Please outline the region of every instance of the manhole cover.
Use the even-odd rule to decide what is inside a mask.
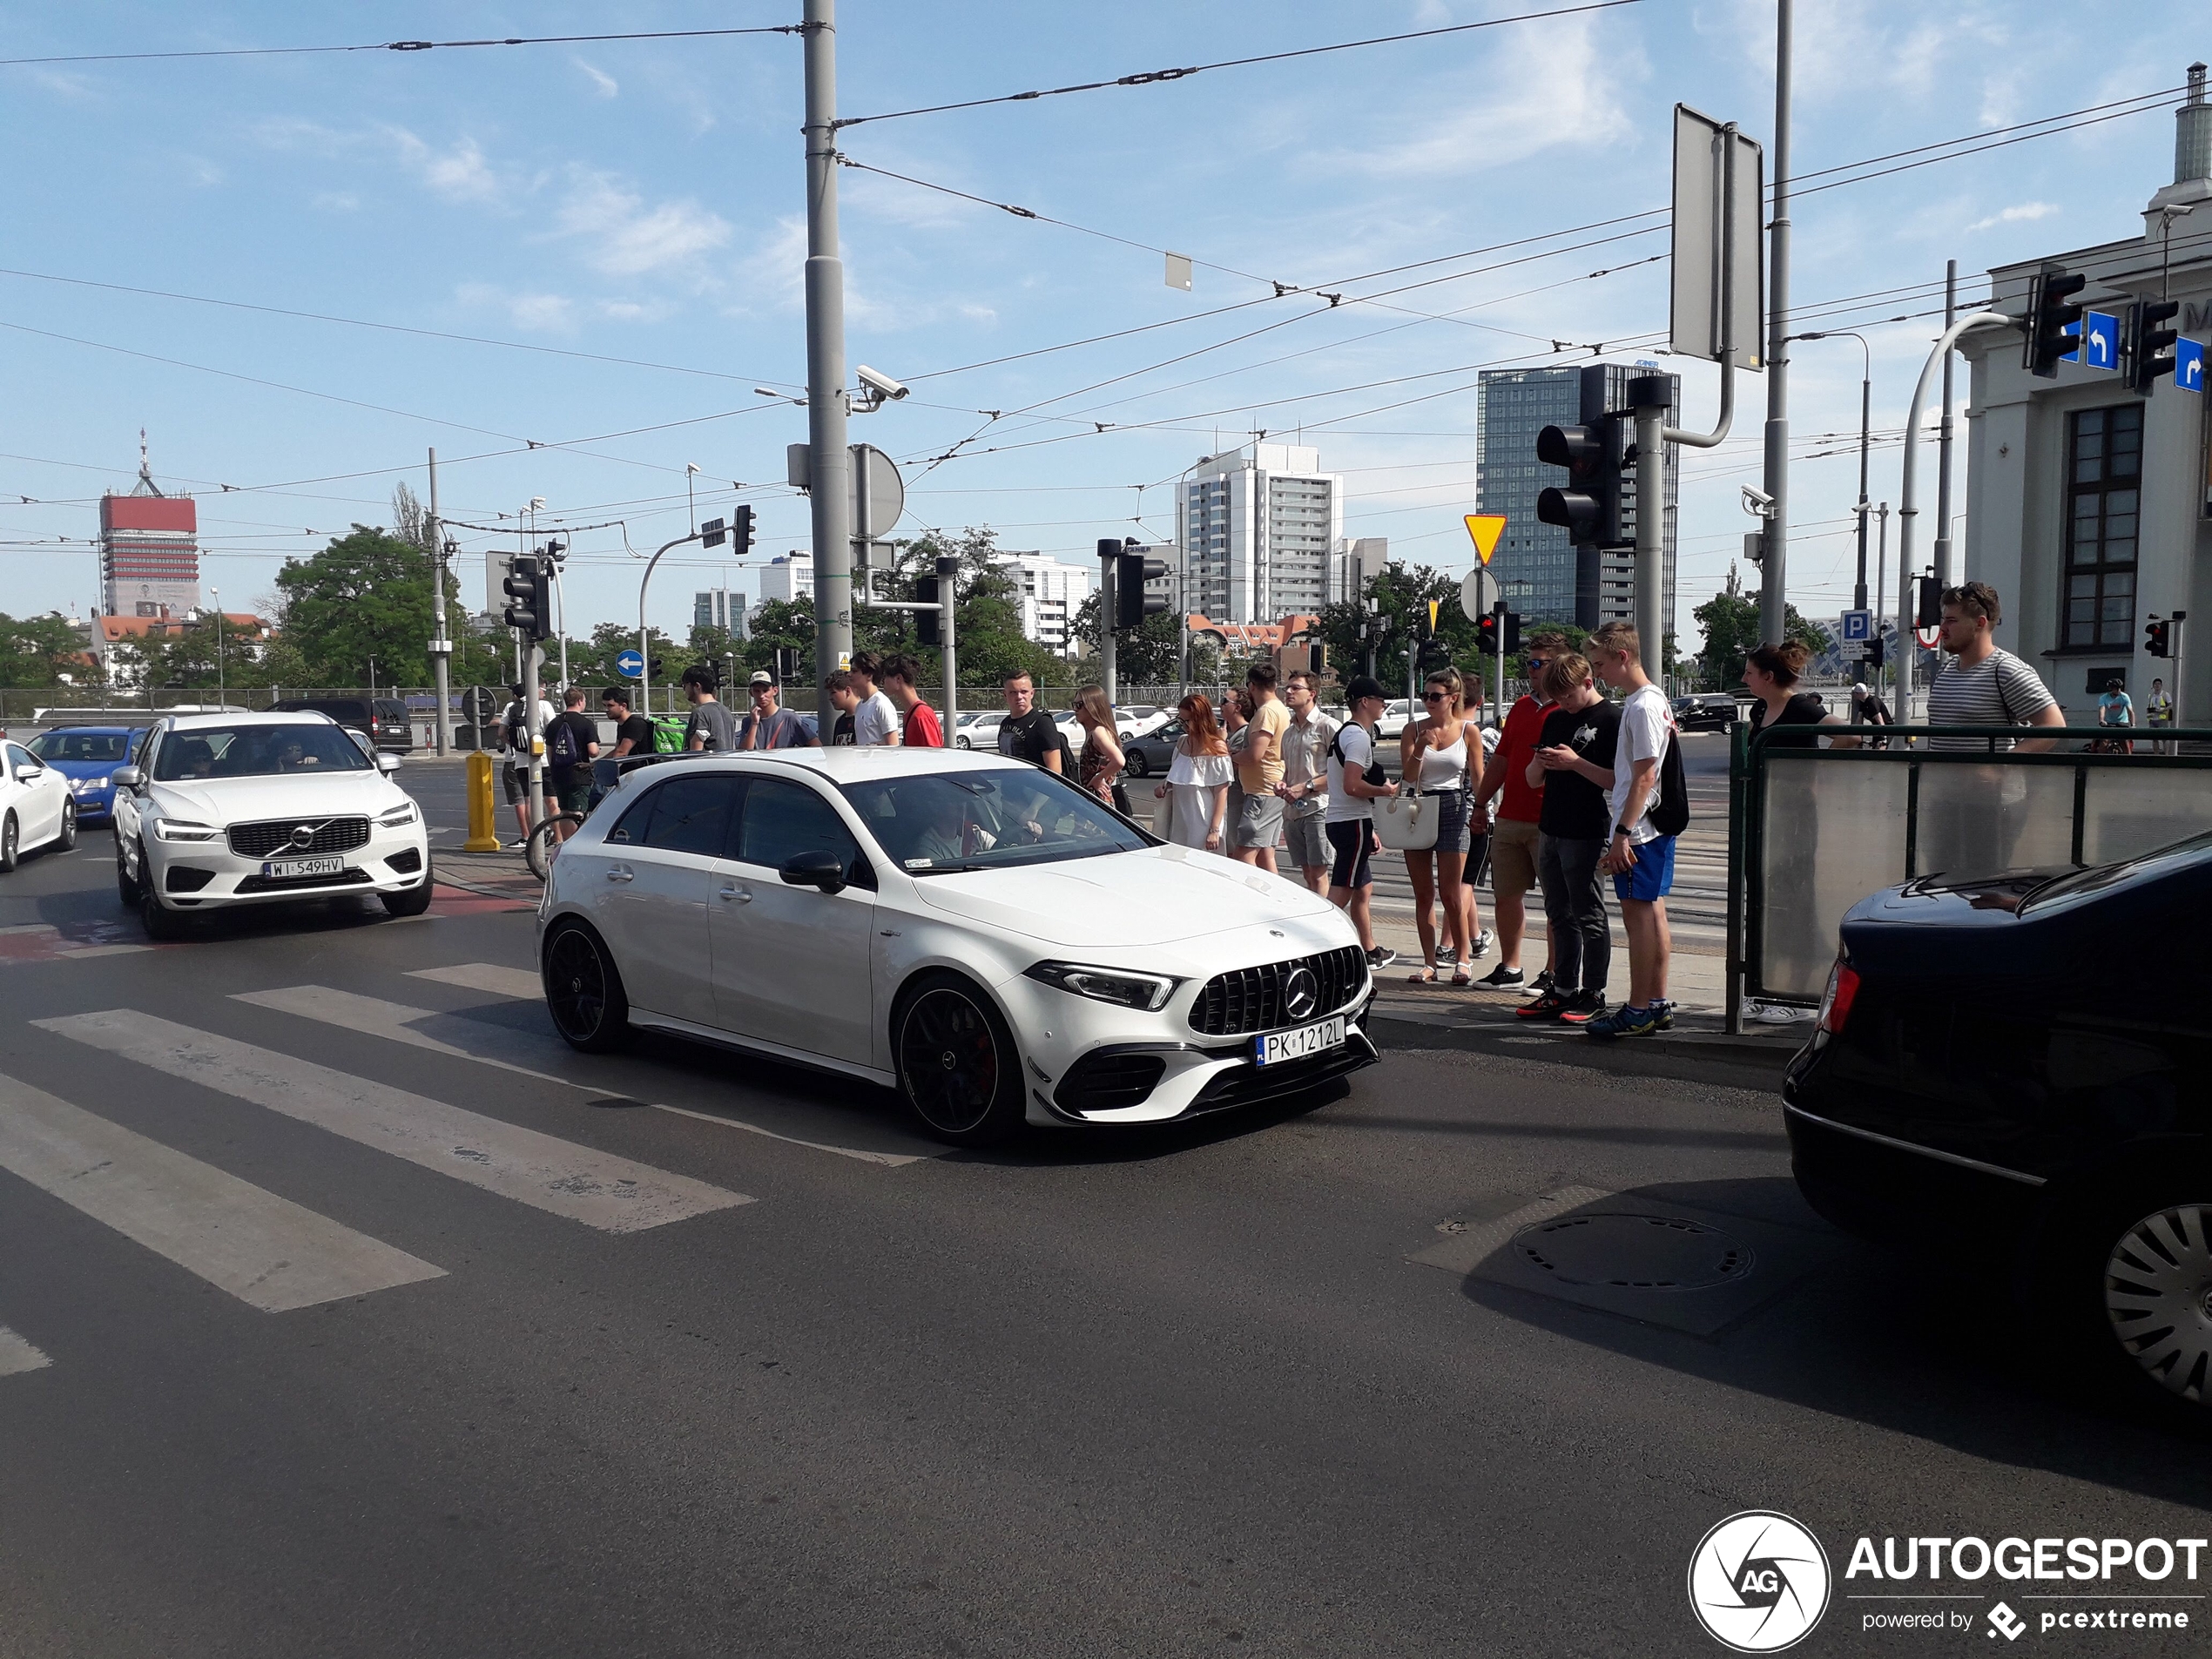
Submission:
[[[1665,1291],[1703,1289],[1742,1281],[1751,1271],[1755,1255],[1749,1246],[1716,1228],[1677,1217],[1621,1213],[1569,1215],[1525,1227],[1512,1239],[1512,1250],[1523,1262],[1562,1284]]]

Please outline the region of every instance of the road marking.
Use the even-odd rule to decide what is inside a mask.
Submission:
[[[233,995],[236,1000],[455,1057],[470,1060],[544,1082],[603,1097],[608,1091],[598,1084],[532,1068],[440,1040],[414,1028],[414,1022],[442,1017],[435,1012],[319,985],[306,985]],[[731,1116],[653,1102],[639,1102],[657,1109],[738,1130],[780,1142],[886,1167],[900,1167],[942,1155],[891,1153],[841,1146],[799,1138]],[[482,1042],[534,1059],[545,1045],[542,1040],[500,1027],[479,1026]]]
[[[442,1276],[446,1271],[13,1078],[0,1076],[0,1166],[252,1306],[273,1312],[357,1296]],[[8,1368],[4,1343],[0,1345],[0,1372]]]
[[[628,1233],[753,1201],[747,1197],[309,1062],[125,1008],[33,1022],[41,1028],[259,1105],[506,1197],[610,1232]]]
[[[52,1363],[48,1356],[8,1327],[0,1325],[0,1376],[12,1375],[46,1367]]]
[[[410,970],[410,975],[519,1000],[536,1001],[543,998],[543,982],[535,972],[487,963],[470,963],[442,968]]]

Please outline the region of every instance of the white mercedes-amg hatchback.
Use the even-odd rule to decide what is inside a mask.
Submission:
[[[181,716],[162,721],[148,738],[138,765],[114,771],[118,891],[124,903],[137,909],[150,937],[173,937],[190,912],[353,894],[376,895],[394,915],[421,914],[430,904],[432,877],[426,824],[416,803],[391,780],[397,757],[371,757],[341,726],[319,712]]]
[[[933,1135],[964,1145],[1000,1138],[1022,1123],[1118,1124],[1164,1121],[1308,1089],[1376,1061],[1365,1022],[1374,988],[1354,930],[1343,914],[1300,886],[1212,854],[1162,843],[1058,776],[998,756],[938,748],[834,748],[675,757],[631,771],[553,860],[539,914],[542,973],[553,1021],[571,1045],[591,1051],[613,1045],[631,1025],[669,1031],[897,1087]]]

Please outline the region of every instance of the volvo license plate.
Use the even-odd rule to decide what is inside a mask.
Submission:
[[[1310,1057],[1343,1044],[1346,1038],[1346,1017],[1340,1015],[1297,1029],[1255,1036],[1254,1060],[1262,1066]]]
[[[261,873],[265,879],[290,880],[341,873],[347,867],[343,858],[333,856],[267,861],[262,865]]]

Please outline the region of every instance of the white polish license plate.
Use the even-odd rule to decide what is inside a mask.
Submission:
[[[261,867],[264,878],[280,880],[296,879],[342,873],[347,867],[342,857],[327,857],[268,861]]]
[[[1346,1017],[1339,1015],[1297,1029],[1255,1036],[1254,1060],[1262,1066],[1310,1057],[1344,1044],[1346,1035]]]

